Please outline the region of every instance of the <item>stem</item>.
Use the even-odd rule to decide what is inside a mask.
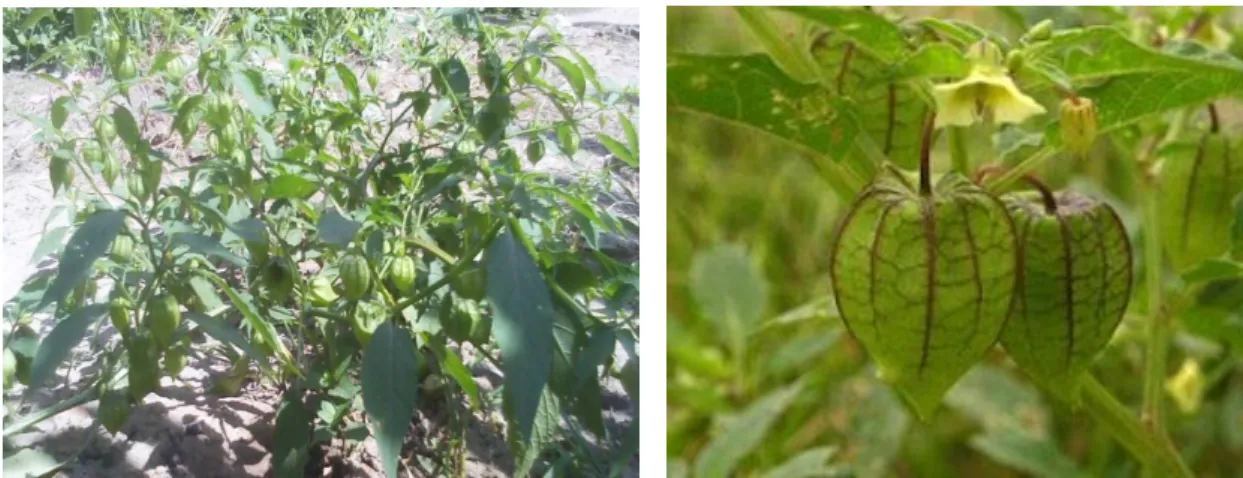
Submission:
[[[1022,178],[1040,192],[1046,212],[1050,215],[1057,216],[1057,202],[1056,197],[1050,189],[1047,184],[1033,174],[1026,174]]]
[[[1023,161],[1011,168],[1007,170],[988,183],[988,189],[994,193],[1002,191],[1011,186],[1025,175],[1041,166],[1057,152],[1057,148],[1049,146],[1045,146]]]
[[[920,159],[920,194],[923,196],[928,196],[932,193],[931,180],[931,159],[930,159],[932,143],[935,132],[935,113],[928,115],[925,126],[921,142]]]
[[[949,128],[949,141],[953,170],[961,174],[965,175],[969,174],[970,166],[966,143],[965,128],[963,127],[954,126]]]
[[[1149,323],[1147,327],[1145,369],[1143,389],[1143,404],[1142,415],[1144,422],[1155,434],[1164,435],[1163,417],[1161,408],[1162,386],[1165,375],[1168,340],[1168,316],[1163,312],[1162,271],[1162,256],[1159,205],[1160,196],[1152,181],[1148,180],[1144,184],[1141,207],[1144,218],[1145,280],[1148,302]]]
[[[1172,444],[1147,431],[1131,411],[1119,402],[1102,384],[1089,374],[1084,373],[1080,379],[1082,404],[1085,410],[1139,461],[1152,469],[1159,470],[1163,476],[1189,478],[1194,476]]]
[[[1220,130],[1220,122],[1218,112],[1214,104],[1210,102],[1207,107],[1210,119],[1210,133],[1218,133]]]

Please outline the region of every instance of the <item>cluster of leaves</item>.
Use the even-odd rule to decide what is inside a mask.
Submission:
[[[1240,41],[1224,49],[1201,32],[1229,33],[1236,10],[1177,7],[1145,9],[1048,7],[957,10],[976,21],[901,16],[901,10],[792,7],[670,10],[671,24],[688,25],[670,44],[691,47],[669,53],[668,78],[671,138],[683,138],[670,144],[670,209],[669,449],[671,475],[720,476],[749,472],[780,476],[844,473],[876,477],[896,468],[918,475],[997,474],[1008,467],[1043,477],[1132,473],[1137,463],[1102,430],[1042,393],[1001,353],[994,354],[959,381],[944,401],[951,411],[919,423],[876,375],[866,355],[843,328],[825,281],[835,219],[887,163],[910,169],[917,163],[921,128],[934,107],[928,84],[963,79],[972,67],[964,52],[981,38],[1001,45],[1018,86],[1052,113],[1068,90],[1098,106],[1099,139],[1085,155],[1065,154],[1056,113],[1000,128],[985,123],[946,134],[934,164],[968,173],[983,165],[1002,165],[1015,173],[988,184],[993,193],[1010,191],[1015,174],[1037,172],[1053,185],[1105,197],[1122,215],[1137,248],[1136,292],[1120,331],[1091,369],[1124,404],[1177,403],[1179,412],[1164,414],[1165,424],[1187,463],[1199,473],[1222,473],[1243,447],[1238,399],[1243,390],[1240,362],[1239,244],[1243,243],[1243,179],[1238,128],[1229,121],[1243,82]],[[1145,355],[1153,316],[1158,317],[1159,350]],[[1171,357],[1156,364],[1156,382],[1148,379],[1146,356],[1162,357],[1167,346]],[[1045,18],[1056,21],[1044,35],[1029,34]]]
[[[329,54],[362,53],[372,58],[384,52],[394,13],[387,9],[297,8],[237,8],[233,9],[177,8],[154,9],[148,8],[5,8],[3,62],[5,68],[31,68],[53,64],[72,69],[80,69],[103,64],[106,57],[102,40],[106,31],[121,32],[134,43],[136,50],[154,53],[168,46],[192,42],[205,32],[211,35],[236,36],[239,40],[263,43],[283,42],[296,53],[311,54],[313,49],[326,50]]]
[[[301,476],[312,447],[343,437],[351,443],[373,435],[387,475],[397,476],[398,465],[431,467],[433,474],[461,471],[462,441],[442,445],[440,456],[402,459],[402,446],[419,403],[448,406],[460,433],[469,414],[501,408],[520,477],[543,461],[554,471],[603,474],[625,467],[638,447],[638,416],[621,437],[604,428],[601,383],[618,377],[637,408],[638,265],[601,251],[602,234],[637,233],[638,225],[595,204],[597,181],[608,181],[611,171],[584,183],[560,183],[530,167],[555,150],[570,157],[578,150],[581,124],[587,120],[618,121],[626,132],[624,142],[601,134],[600,141],[637,169],[638,137],[620,102],[624,93],[603,89],[590,63],[553,34],[536,37],[531,32],[548,26],[540,17],[519,30],[485,24],[474,9],[418,11],[416,32],[398,46],[408,69],[418,73],[420,87],[381,97],[376,70],[359,73],[344,53],[309,44],[302,55],[279,39],[288,32],[241,19],[221,36],[202,35],[196,56],[163,49],[147,65],[127,32],[110,29],[102,39],[79,38],[103,45],[109,73],[98,101],[76,84],[54,101],[50,118],[30,117],[41,129],[38,139],[51,155],[50,177],[63,202],[51,215],[72,217],[69,225],[46,231],[35,256],[56,255],[58,266],[32,276],[4,311],[12,332],[5,342],[6,387],[16,378],[34,390],[47,384],[88,330],[113,328],[120,337],[101,352],[87,391],[65,403],[101,400],[99,421],[114,433],[125,423],[130,408],[159,387],[161,377],[176,377],[191,355],[216,355],[231,361],[230,371],[213,385],[212,393],[235,394],[251,378],[277,384],[284,394],[276,417],[274,461],[278,476]],[[482,394],[461,354],[469,348],[511,377],[496,395]],[[303,35],[325,43],[356,34],[303,11]],[[518,119],[539,100],[563,115],[553,122]],[[6,426],[7,437],[64,408],[62,403]],[[42,338],[31,329],[32,316],[53,313],[57,324]],[[156,90],[154,102],[134,102],[129,95],[139,89]],[[70,125],[90,123],[93,134],[82,135]],[[586,435],[618,445],[600,450]],[[625,365],[613,361],[618,347],[625,351]],[[607,307],[588,310],[593,300]]]

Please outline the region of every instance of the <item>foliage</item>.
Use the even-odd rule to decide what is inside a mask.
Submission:
[[[1038,476],[1131,475],[1142,465],[1163,476],[1181,473],[1180,463],[1203,475],[1229,475],[1240,448],[1230,439],[1240,417],[1231,399],[1243,387],[1239,343],[1241,234],[1239,83],[1243,84],[1243,44],[1218,41],[1239,28],[1239,11],[1231,8],[1020,7],[912,9],[907,8],[676,8],[669,11],[669,201],[669,471],[672,476],[822,475],[898,476],[1003,475],[1010,469]],[[922,344],[908,341],[910,318],[890,308],[884,296],[867,303],[869,277],[848,274],[830,279],[830,251],[847,211],[876,199],[877,178],[905,178],[919,163],[922,138],[929,137],[933,173],[971,177],[994,197],[1029,188],[1018,180],[1032,174],[1062,195],[1093,196],[1117,210],[1134,250],[1134,283],[1126,304],[1122,323],[1100,355],[1083,360],[1088,378],[1053,384],[996,345],[938,401],[947,406],[921,420],[903,400],[877,348],[902,360],[918,359]],[[1020,101],[1034,100],[1046,113],[999,126],[992,111],[956,111],[972,124],[922,131],[938,108],[937,94],[965,84],[964,79],[979,80]],[[835,286],[864,293],[863,301],[888,323],[878,333],[847,330],[834,297]],[[924,237],[915,231],[905,235],[887,232],[872,260],[889,265]],[[919,295],[923,286],[917,274],[897,275],[882,295]],[[983,38],[999,47],[997,53],[973,51]],[[970,98],[980,90],[962,89],[940,99]],[[978,258],[983,254],[955,254],[951,240],[942,255]],[[978,69],[984,57],[996,60],[1000,69]],[[1155,432],[1139,424],[1141,413],[1156,424]],[[1071,264],[1076,270],[1100,272],[1095,265]],[[968,106],[994,108],[993,97]],[[937,192],[938,206],[955,200]]]
[[[119,414],[159,389],[160,376],[176,377],[188,354],[222,356],[233,364],[211,392],[234,395],[248,379],[274,384],[283,391],[273,447],[277,476],[301,476],[312,446],[374,435],[388,476],[413,465],[431,474],[461,473],[466,416],[502,409],[520,476],[537,467],[562,473],[607,474],[626,467],[638,443],[604,429],[601,398],[604,379],[618,376],[630,391],[637,368],[637,264],[616,259],[599,248],[599,235],[637,231],[637,225],[596,204],[593,184],[559,183],[530,167],[545,149],[573,154],[585,121],[621,121],[630,135],[616,146],[637,169],[637,137],[619,101],[626,93],[603,89],[590,64],[553,34],[532,36],[542,17],[512,29],[484,23],[476,10],[456,9],[412,12],[413,32],[394,45],[385,40],[390,10],[107,10],[75,37],[108,65],[101,101],[76,85],[55,101],[49,117],[33,117],[43,148],[66,158],[81,187],[61,187],[55,216],[68,213],[72,225],[47,231],[34,259],[54,254],[59,266],[30,278],[4,312],[15,331],[5,340],[19,367],[28,366],[30,391],[42,386],[89,331],[112,327],[121,338],[101,351],[88,398],[109,397],[109,409]],[[412,458],[401,451],[417,406],[448,406],[456,441],[436,445],[437,455]],[[199,48],[194,54],[147,43],[160,51],[146,56],[136,32],[123,28],[125,15],[171,16],[183,22],[150,38],[170,39],[195,30]],[[385,93],[362,57],[394,48],[404,67],[419,74],[420,85]],[[471,356],[498,364],[510,379],[498,395],[483,394],[464,362]],[[45,338],[24,332],[33,315],[49,313],[59,321]],[[540,101],[561,117],[526,115]],[[617,344],[628,353],[625,369],[613,361]],[[5,427],[7,436],[50,414]],[[134,102],[133,93],[155,91],[153,102]],[[468,334],[449,334],[450,324],[464,321]],[[611,169],[589,182],[611,182]],[[130,396],[118,412],[117,390]],[[199,29],[208,17],[220,27]],[[88,135],[69,127],[91,124]]]

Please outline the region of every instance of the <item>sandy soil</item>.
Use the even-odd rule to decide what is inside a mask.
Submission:
[[[257,477],[270,475],[274,413],[280,393],[269,384],[251,382],[235,397],[217,397],[205,392],[229,365],[213,348],[201,346],[177,379],[164,377],[160,393],[151,395],[136,409],[124,429],[112,436],[94,423],[97,401],[72,409],[4,442],[7,450],[34,447],[61,459],[75,458],[59,476],[86,477]],[[0,299],[9,300],[31,274],[55,266],[52,260],[31,261],[44,230],[69,223],[64,214],[48,219],[61,200],[53,198],[47,174],[48,160],[34,141],[38,128],[21,115],[46,116],[52,101],[63,92],[55,84],[24,72],[5,72],[3,98],[3,252],[0,264],[6,272],[0,279]],[[557,12],[553,23],[569,43],[592,63],[605,85],[639,85],[638,11],[619,9],[569,9]],[[471,476],[509,476],[514,464],[506,446],[497,396],[490,411],[470,417],[465,426],[467,470]],[[70,368],[63,367],[56,385],[20,401],[23,390],[19,387],[4,395],[8,416],[21,415],[55,403],[80,392],[95,365],[91,358],[117,339],[106,333],[75,348]],[[605,168],[616,169],[616,162],[598,142],[586,139],[601,131],[618,138],[624,137],[616,120],[601,125],[591,121],[584,125],[582,147],[574,158],[556,157],[552,148],[536,168],[568,182],[578,182]],[[330,468],[308,471],[308,476],[379,476],[373,440],[367,439],[357,451],[330,447],[320,450]],[[431,453],[448,431],[447,413],[462,406],[433,401],[422,403],[413,427],[419,428],[407,445],[407,454]],[[638,172],[621,170],[616,184],[600,184],[600,204],[638,223]],[[631,404],[616,379],[605,383],[605,417],[612,436],[619,437],[631,420]],[[397,65],[380,61],[380,94],[387,99],[418,85],[417,75]],[[504,380],[500,371],[467,347],[459,351],[486,393],[496,390]],[[637,236],[612,235],[603,239],[616,247],[638,254]],[[65,83],[81,82],[88,92],[98,81],[98,71],[64,75]],[[35,329],[43,336],[52,326],[48,317],[36,317]],[[638,98],[629,98],[626,107],[638,125]],[[552,118],[560,115],[552,109],[535,108],[531,114]],[[69,127],[86,132],[90,127],[78,116]],[[624,365],[625,353],[619,350],[617,367]],[[637,473],[637,455],[632,461],[632,473]],[[76,187],[90,187],[79,177]],[[143,102],[144,91],[132,93]],[[512,144],[521,152],[525,144]]]

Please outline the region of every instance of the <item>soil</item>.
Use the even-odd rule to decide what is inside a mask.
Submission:
[[[163,377],[161,389],[135,407],[127,424],[116,434],[107,433],[95,420],[97,401],[73,408],[4,441],[6,451],[33,448],[69,462],[57,476],[84,477],[270,477],[272,457],[269,451],[280,392],[270,384],[251,381],[235,396],[224,398],[207,392],[227,370],[229,361],[209,345],[197,347],[188,365],[177,378]],[[64,93],[59,86],[29,72],[5,72],[3,95],[3,269],[8,272],[0,278],[0,299],[7,303],[30,275],[56,267],[53,259],[31,260],[44,230],[69,223],[66,215],[48,216],[64,200],[53,197],[47,174],[48,158],[36,143],[37,127],[22,115],[45,117],[54,99]],[[486,410],[459,416],[470,404],[423,399],[403,454],[419,457],[412,473],[418,477],[434,474],[429,456],[442,456],[451,429],[465,436],[464,459],[468,476],[511,476],[514,464],[506,443],[498,396],[493,395]],[[591,62],[604,85],[630,86],[636,92],[639,81],[638,11],[633,9],[557,9],[550,22],[566,41]],[[599,204],[638,224],[638,171],[623,167],[593,138],[600,132],[624,139],[619,123],[612,119],[602,125],[594,121],[584,123],[582,147],[573,158],[557,156],[553,147],[536,167],[562,182],[588,182],[606,168],[615,171],[614,181],[599,185]],[[69,367],[62,367],[55,384],[26,397],[21,385],[5,393],[5,414],[13,418],[53,405],[82,391],[97,364],[90,360],[117,338],[111,332],[86,340],[72,352]],[[352,449],[335,442],[315,448],[306,476],[381,476],[373,439],[368,438]],[[608,380],[604,389],[605,416],[611,437],[620,437],[632,420],[632,403],[616,380]],[[418,75],[393,62],[380,62],[378,93],[389,100],[419,84]],[[486,397],[504,381],[502,372],[468,346],[459,350]],[[601,244],[637,261],[638,232],[605,236]],[[67,84],[80,83],[88,94],[100,81],[100,71],[87,71],[57,75]],[[536,107],[519,114],[520,121],[559,117],[554,108],[542,108]],[[625,108],[636,126],[639,122],[638,97],[625,98]],[[49,316],[35,316],[34,328],[43,337],[53,326]],[[138,87],[130,95],[139,104],[150,100],[154,93]],[[90,129],[80,115],[72,115],[68,127],[84,132]],[[193,151],[173,151],[172,160],[184,163]],[[619,347],[615,367],[620,370],[628,356]],[[631,459],[628,475],[637,475],[638,455]],[[75,187],[91,188],[84,178],[76,179]],[[516,141],[511,145],[520,152],[526,145]]]

